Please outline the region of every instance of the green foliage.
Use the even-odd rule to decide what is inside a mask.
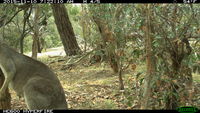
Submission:
[[[145,32],[147,28],[146,21],[146,12],[145,5],[141,4],[76,4],[68,4],[66,5],[69,17],[79,45],[82,47],[86,45],[88,50],[94,49],[103,43],[102,37],[96,24],[93,19],[96,17],[103,21],[105,24],[113,34],[115,39],[112,43],[108,44],[107,49],[112,50],[117,54],[121,63],[124,64],[132,63],[143,64],[147,55],[145,45]],[[169,52],[178,48],[173,46],[175,41],[180,41],[185,38],[188,38],[193,51],[189,56],[185,56],[183,60],[179,63],[182,65],[186,65],[192,68],[197,61],[200,61],[200,40],[199,36],[200,32],[199,27],[200,7],[196,4],[191,5],[183,4],[152,4],[151,7],[152,14],[151,15],[151,36],[153,40],[153,55],[155,55],[156,73],[152,83],[152,87],[159,91],[153,94],[157,100],[163,104],[168,95],[176,95],[165,86],[173,80],[165,77],[174,77],[173,79],[181,78],[179,74],[174,74],[173,61],[173,55]],[[19,39],[22,33],[24,15],[23,11],[19,12],[7,26],[1,26],[15,14],[18,8],[11,4],[2,4],[0,7],[0,29],[0,37],[11,46],[19,50]],[[43,27],[40,33],[41,37],[46,41],[46,48],[50,48],[60,46],[62,45],[57,29],[54,22],[54,19],[51,8],[49,4],[40,4],[41,8],[41,17],[40,22],[42,22],[46,17],[47,25],[40,24],[39,27]],[[117,106],[113,101],[108,99],[101,103],[93,105],[92,102],[85,103],[92,107],[98,108],[104,108],[108,109],[117,108]],[[31,51],[32,45],[32,31],[27,24],[26,29],[30,29],[30,32],[25,36],[24,43],[24,48],[25,52]],[[135,98],[131,95],[132,91],[129,87],[123,96],[127,97],[123,101],[123,103],[130,107],[132,106]],[[162,82],[161,86],[165,88],[157,87],[156,81],[159,80]],[[93,53],[101,56],[103,55],[102,51],[98,50]],[[145,78],[143,77],[138,80],[138,84],[143,84]],[[31,26],[33,22],[33,11],[29,18]],[[199,81],[199,77],[195,74],[195,81]],[[146,72],[146,67],[140,70],[140,72]],[[42,59],[43,62],[48,62],[48,59]]]

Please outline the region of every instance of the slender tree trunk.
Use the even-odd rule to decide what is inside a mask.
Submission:
[[[24,50],[24,40],[25,36],[29,33],[25,33],[26,31],[26,27],[27,21],[29,18],[31,14],[32,10],[32,4],[30,7],[29,13],[25,13],[27,12],[29,8],[25,10],[24,11],[24,16],[23,23],[23,27],[21,35],[19,41],[20,49],[20,53],[24,54],[22,53],[24,53],[23,48]]]
[[[84,51],[85,53],[87,48],[86,35],[86,30],[87,28],[85,20],[82,19],[81,22],[82,30],[84,42]],[[84,7],[81,3],[82,10],[81,12],[81,16],[87,15],[86,14],[86,12]],[[89,28],[88,27],[88,29],[89,29]]]
[[[81,50],[79,47],[77,42],[76,39],[73,29],[73,28],[69,19],[66,7],[65,8],[64,4],[51,4],[51,5],[53,12],[54,17],[56,26],[57,26],[57,29],[60,35],[60,37],[62,41],[64,48],[65,51],[68,56],[80,54]]]
[[[24,38],[20,38],[20,53],[24,54],[22,53],[25,53],[23,51],[24,45],[23,47]]]
[[[150,97],[152,94],[151,85],[153,76],[155,72],[155,62],[154,62],[155,60],[153,54],[153,44],[152,46],[153,39],[151,35],[151,24],[150,26],[151,22],[150,15],[151,15],[150,4],[147,4],[146,7],[146,27],[145,31],[146,43],[145,42],[146,50],[146,58],[147,68],[147,72],[145,80],[145,84],[144,88],[145,86],[143,97],[143,101],[141,107],[141,109],[149,109],[149,103]]]
[[[107,55],[111,68],[113,69],[114,73],[118,73],[119,71],[118,61],[116,53],[115,52],[115,48],[116,50],[114,43],[115,45],[115,39],[111,31],[110,30],[102,20],[98,18],[94,17],[93,16],[94,21],[97,25],[99,29],[99,33],[100,32],[103,43],[103,47],[105,48],[107,53],[108,53],[108,57]]]
[[[120,90],[124,90],[124,86],[122,76],[122,70],[123,72],[120,60],[118,56],[116,55],[115,50],[116,49],[115,44],[116,44],[115,39],[111,31],[110,30],[101,19],[94,17],[93,18],[99,29],[99,31],[101,35],[101,37],[103,41],[103,46],[105,49],[108,55],[107,56],[108,59],[111,67],[114,72],[118,74],[119,84],[119,88]]]
[[[25,10],[24,13],[23,26],[22,33],[21,34],[19,42],[20,40],[20,53],[24,54],[23,53],[23,47],[24,49],[23,45],[25,34],[26,21],[25,12],[26,14]]]
[[[84,21],[80,24],[82,24],[82,30],[84,42],[84,52],[86,52],[87,45],[86,38],[86,26]]]
[[[119,70],[118,74],[119,80],[119,88],[120,90],[124,90],[124,85],[122,75],[123,70],[122,69],[121,63],[119,64],[118,64],[120,69]],[[120,62],[119,59],[118,62]]]
[[[37,59],[38,48],[39,36],[39,24],[38,26],[39,20],[40,11],[40,7],[41,6],[37,5],[36,6],[34,17],[34,20],[33,25],[34,23],[33,28],[34,31],[32,32],[34,32],[33,37],[32,52],[32,58]]]
[[[102,22],[103,21],[98,18],[93,16],[93,19],[97,26],[101,35],[102,40],[103,42],[103,46],[106,47],[106,44],[107,40],[105,39],[107,39],[105,31],[108,29],[106,28],[105,24]]]
[[[37,41],[37,45],[38,53],[41,53],[42,52],[41,47],[41,43],[40,39],[41,41],[40,37]]]
[[[0,100],[0,109],[11,109],[11,98],[8,88],[7,88],[6,92],[6,96],[4,100]],[[2,87],[4,81],[4,77],[2,72],[0,69],[0,87]]]

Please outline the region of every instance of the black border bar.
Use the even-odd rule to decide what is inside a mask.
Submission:
[[[199,3],[200,0],[0,0],[2,4],[3,3],[87,3],[92,4],[92,3],[96,4],[101,3]]]
[[[99,3],[187,3],[185,2],[190,3],[197,3],[199,1],[200,1],[200,0],[98,0],[101,2]],[[87,0],[89,4],[90,2],[91,4],[91,1],[99,1],[97,0]],[[80,2],[84,0],[78,0],[76,1],[80,1]],[[94,2],[96,3],[98,2]]]
[[[61,113],[59,112],[70,113],[70,112],[73,113],[83,112],[92,113],[96,113],[100,112],[103,113],[107,112],[122,113],[127,113],[125,112],[130,113],[148,113],[152,111],[154,113],[166,113],[164,112],[169,113],[180,113],[176,110],[0,110],[0,113]]]

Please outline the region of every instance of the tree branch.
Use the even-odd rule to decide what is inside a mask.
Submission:
[[[20,9],[7,22],[5,22],[5,25],[4,22],[3,22],[3,24],[0,24],[0,27],[2,27],[10,23],[14,17],[16,16],[19,12],[22,11],[22,9]],[[4,21],[4,20],[3,21]]]

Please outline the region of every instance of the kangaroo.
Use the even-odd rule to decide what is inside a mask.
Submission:
[[[0,45],[0,69],[2,70],[4,78],[5,78],[4,82],[0,90],[0,99],[2,99],[6,96],[5,92],[8,87],[13,89],[17,94],[18,96],[23,97],[24,97],[26,105],[27,105],[28,109],[67,109],[67,103],[65,97],[64,91],[62,87],[58,78],[57,77],[49,67],[42,63],[36,60],[24,55],[17,52],[13,49],[11,48],[7,45],[1,42]]]

